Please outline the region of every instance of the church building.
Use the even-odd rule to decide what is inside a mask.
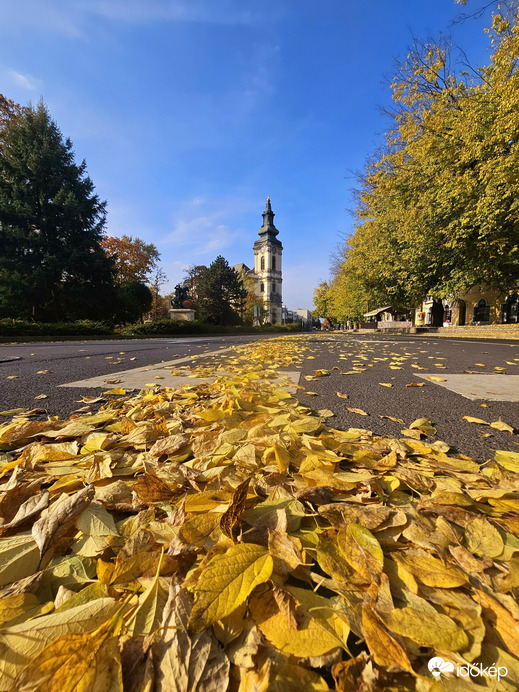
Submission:
[[[282,302],[282,254],[283,246],[277,238],[279,232],[274,223],[274,213],[271,207],[270,197],[268,195],[263,216],[263,224],[258,233],[260,237],[254,244],[254,263],[255,291],[265,310],[265,322],[273,324],[282,322],[283,313]]]

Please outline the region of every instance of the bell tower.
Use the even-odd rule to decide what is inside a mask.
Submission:
[[[258,233],[260,237],[254,244],[254,266],[256,295],[262,303],[266,311],[265,322],[273,324],[282,322],[282,253],[283,247],[277,236],[279,232],[274,224],[274,213],[271,207],[270,197],[268,195],[263,215],[263,224]]]

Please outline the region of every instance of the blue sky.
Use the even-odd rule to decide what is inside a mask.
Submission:
[[[392,103],[388,80],[394,72],[395,59],[405,56],[414,36],[424,39],[446,35],[466,51],[474,65],[487,63],[490,50],[483,28],[490,21],[489,16],[452,25],[463,9],[452,0],[157,0],[3,0],[0,30],[0,93],[22,104],[43,99],[64,135],[71,138],[78,161],[84,158],[99,197],[108,201],[108,235],[135,235],[157,246],[169,281],[163,290],[174,287],[190,264],[208,264],[220,253],[232,264],[243,262],[252,266],[252,244],[256,240],[266,196],[270,194],[284,251],[283,299],[288,308],[311,308],[313,289],[329,275],[330,257],[341,237],[352,231],[352,171],[359,171],[380,141],[389,122],[379,109]]]

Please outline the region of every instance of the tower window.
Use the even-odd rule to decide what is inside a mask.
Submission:
[[[274,255],[272,258],[272,269],[275,270],[276,270],[276,258]]]
[[[275,294],[276,290],[276,286],[275,282],[272,286],[272,290]]]
[[[260,292],[262,292],[263,294],[264,290],[264,283],[261,283],[260,286]]]
[[[265,269],[265,259],[263,255],[261,258],[260,267],[262,271]]]

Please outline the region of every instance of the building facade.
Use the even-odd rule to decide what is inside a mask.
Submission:
[[[254,263],[255,291],[259,301],[264,309],[264,322],[274,324],[283,322],[282,291],[282,256],[283,246],[277,238],[279,232],[273,221],[275,215],[271,207],[270,197],[267,197],[266,206],[263,215],[263,224],[258,232],[259,238],[254,244]]]

